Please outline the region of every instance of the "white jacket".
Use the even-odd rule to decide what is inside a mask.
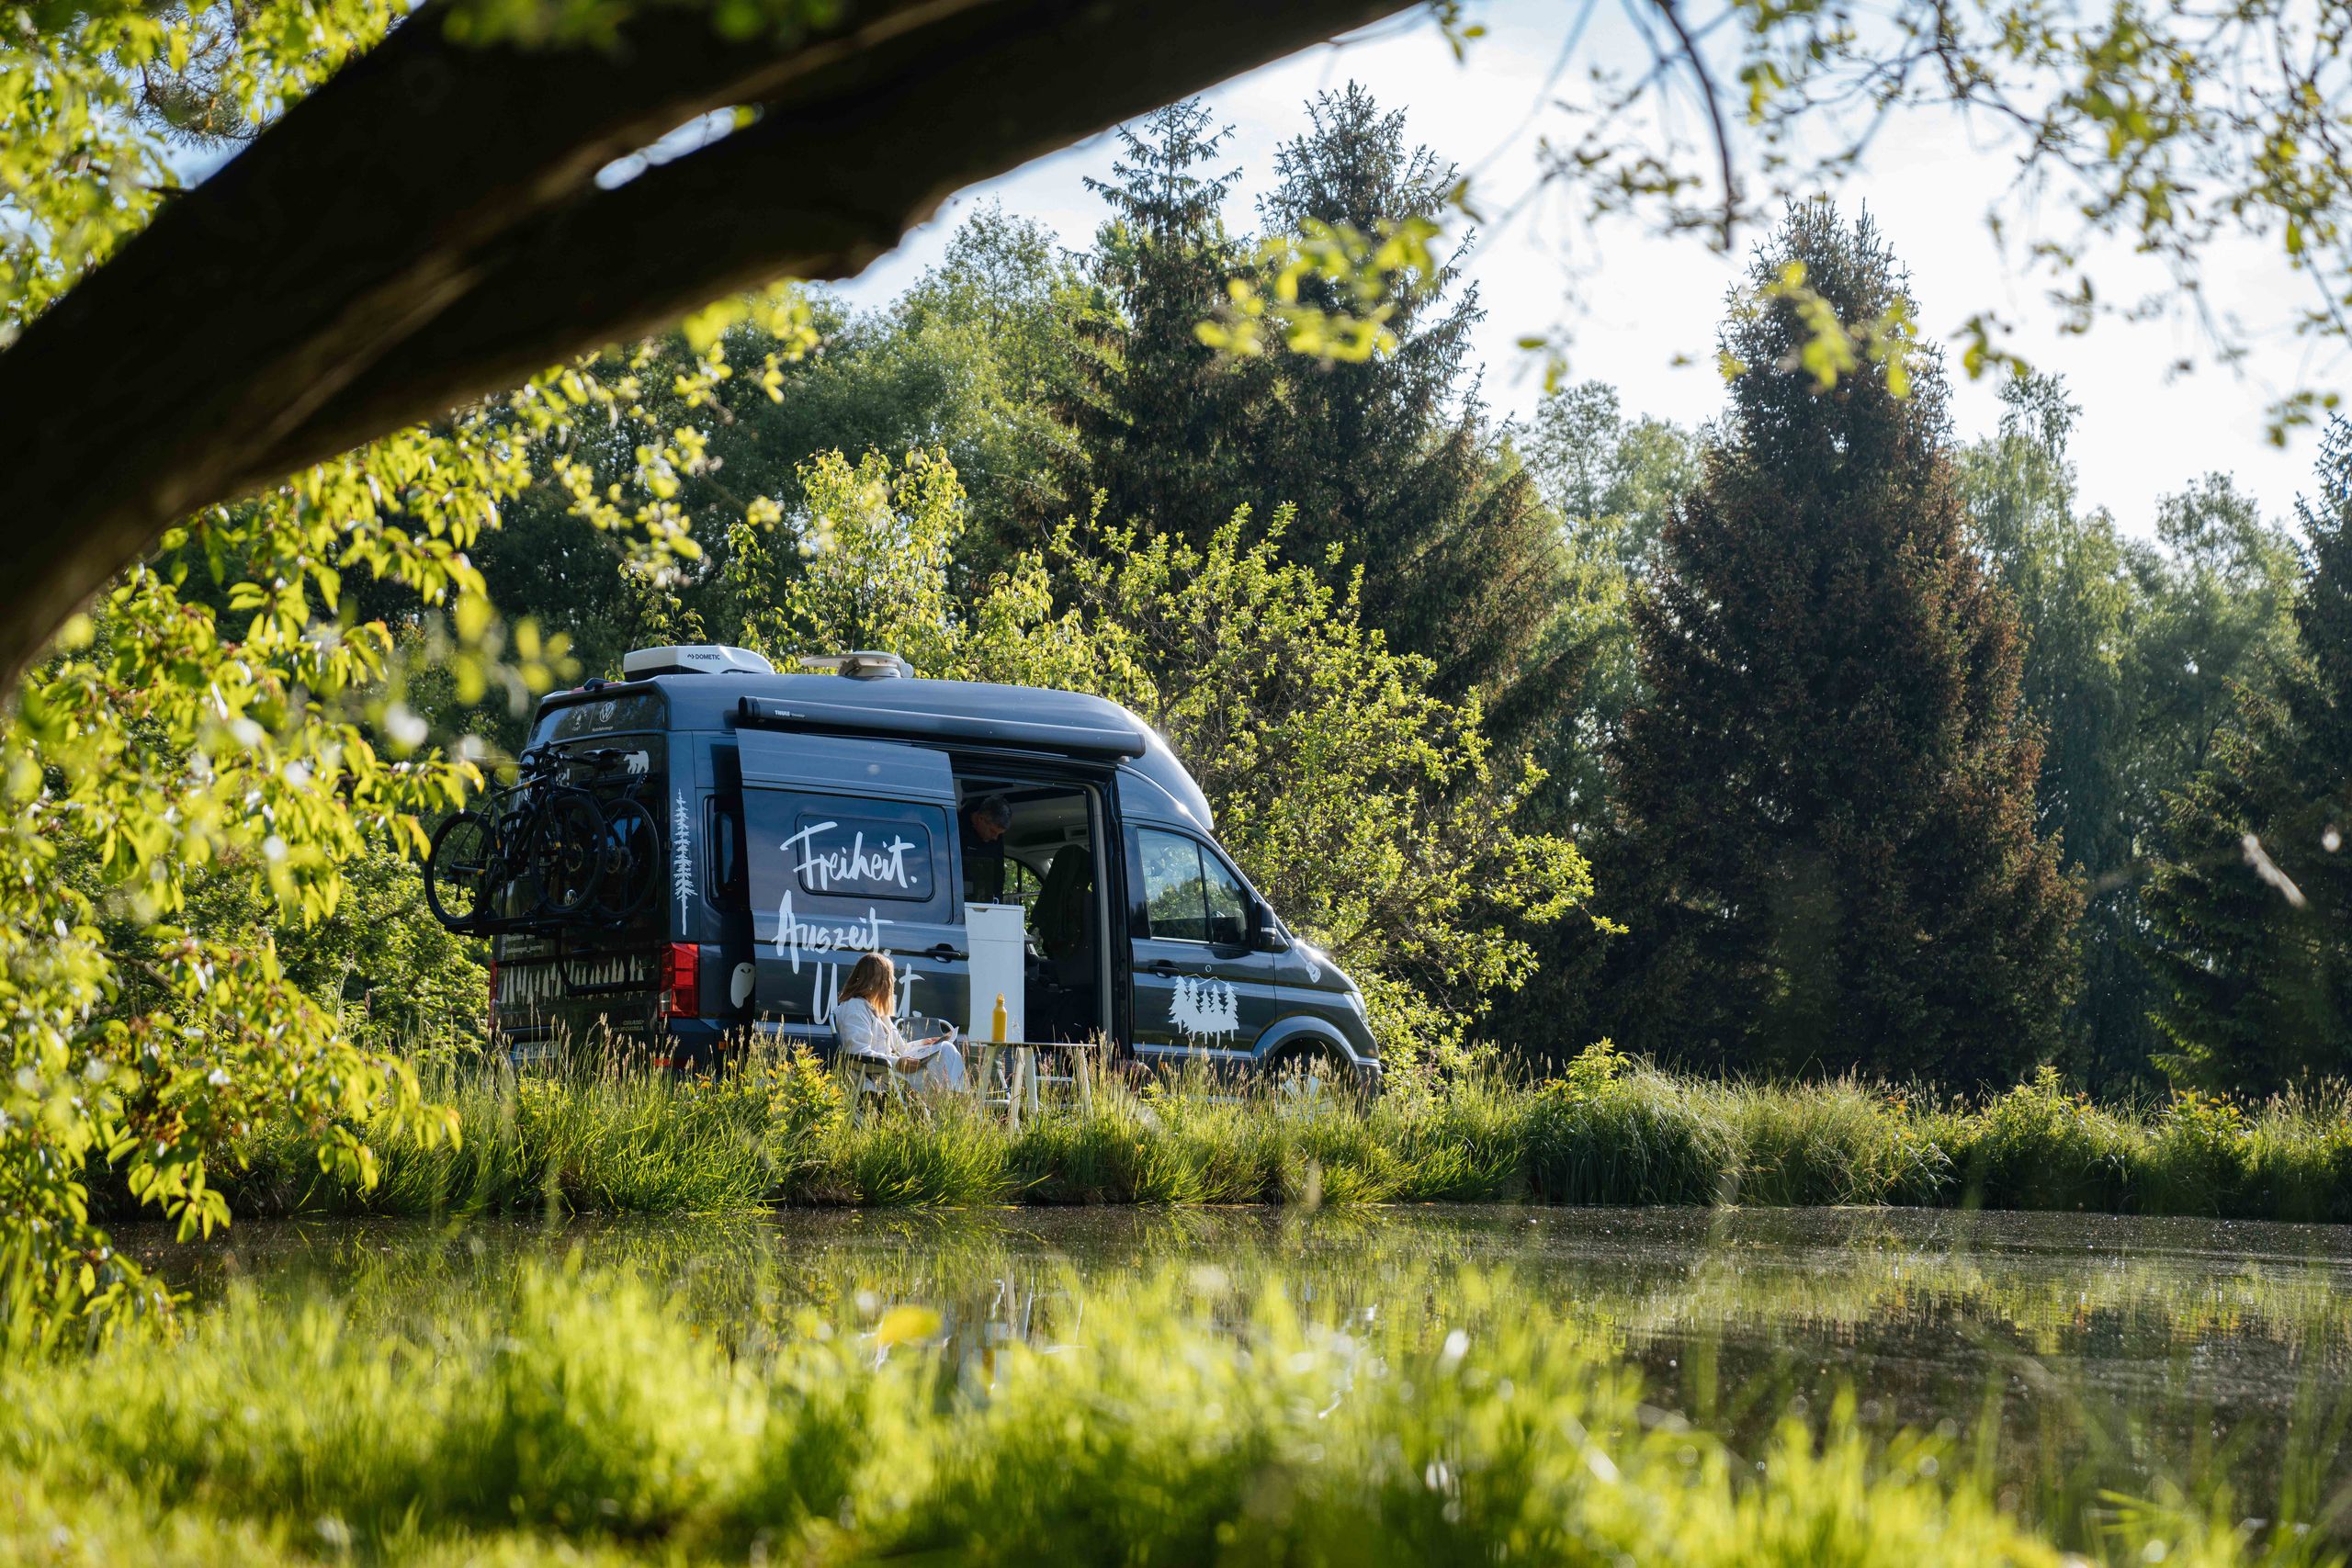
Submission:
[[[966,1077],[962,1055],[950,1041],[919,1045],[907,1041],[894,1021],[863,998],[844,998],[835,1003],[831,1018],[842,1054],[896,1063],[912,1058],[924,1065],[907,1074],[908,1087],[922,1090],[960,1088]]]

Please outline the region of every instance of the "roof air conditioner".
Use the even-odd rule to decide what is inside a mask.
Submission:
[[[759,653],[737,647],[708,645],[654,647],[628,651],[621,661],[624,680],[636,680],[656,675],[695,672],[774,674],[773,664]]]

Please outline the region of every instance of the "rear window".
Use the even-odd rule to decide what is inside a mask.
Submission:
[[[884,923],[954,920],[951,879],[949,818],[944,807],[917,803],[749,786],[742,794],[750,889],[754,908],[763,915],[788,905],[797,912],[819,911],[830,919],[874,912]]]
[[[666,706],[659,692],[647,691],[573,702],[542,713],[534,728],[531,745],[562,742],[599,734],[631,731],[662,731],[666,727]]]

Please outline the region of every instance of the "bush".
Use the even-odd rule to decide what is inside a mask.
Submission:
[[[1579,1204],[1709,1204],[1728,1194],[1738,1154],[1731,1129],[1701,1112],[1690,1095],[1672,1080],[1652,1071],[1634,1068],[1605,1040],[1576,1057],[1563,1078],[1538,1090],[1527,1120],[1528,1166],[1532,1193],[1548,1202]]]
[[[1964,1206],[2123,1213],[2130,1195],[2132,1133],[2116,1117],[2090,1104],[2086,1096],[2067,1094],[2054,1068],[2045,1066],[2029,1082],[1993,1100],[1980,1114],[1957,1122],[1953,1164],[1962,1174],[1960,1198]]]

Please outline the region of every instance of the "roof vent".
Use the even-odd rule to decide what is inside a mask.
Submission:
[[[862,650],[836,655],[803,655],[798,661],[804,669],[813,671],[828,671],[857,679],[913,678],[914,671],[903,659],[892,652],[873,650]]]
[[[633,680],[657,675],[695,672],[775,674],[774,665],[763,656],[742,648],[715,645],[689,645],[640,649],[628,652],[622,660],[623,679]]]

